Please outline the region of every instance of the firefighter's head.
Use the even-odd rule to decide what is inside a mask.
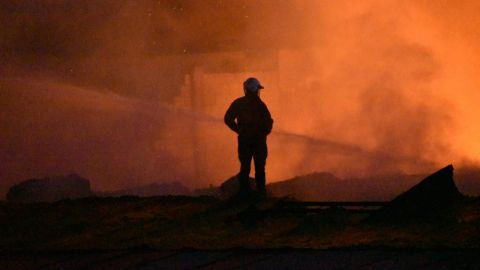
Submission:
[[[243,82],[244,90],[245,95],[251,95],[249,94],[259,95],[259,91],[265,88],[260,84],[259,80],[253,77],[251,77],[246,80]]]

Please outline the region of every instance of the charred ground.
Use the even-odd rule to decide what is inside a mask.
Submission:
[[[0,246],[1,250],[32,249],[106,249],[129,248],[146,245],[154,248],[175,249],[188,247],[200,249],[218,249],[239,247],[256,248],[273,248],[287,246],[297,248],[324,248],[362,246],[375,247],[409,247],[436,248],[440,247],[461,248],[480,247],[480,200],[476,198],[466,198],[444,209],[442,218],[428,219],[413,219],[395,223],[378,223],[366,222],[368,214],[353,214],[340,208],[329,208],[314,214],[305,213],[301,214],[286,213],[279,215],[268,214],[268,210],[273,209],[278,202],[275,198],[257,205],[246,203],[232,205],[211,197],[200,197],[168,196],[144,198],[132,197],[108,198],[93,198],[61,201],[53,203],[15,204],[0,204]]]
[[[253,199],[235,200],[230,199],[222,200],[211,196],[115,197],[95,197],[46,203],[0,203],[0,250],[47,249],[51,250],[132,248],[142,246],[164,249],[194,248],[199,249],[255,248],[275,248],[288,246],[294,248],[328,248],[365,246],[369,247],[432,248],[444,247],[455,248],[480,248],[480,197],[466,197],[459,192],[453,179],[453,167],[449,165],[424,179],[389,202],[381,203],[378,210],[359,211],[347,208],[352,202],[336,204],[332,202],[321,204],[299,202],[288,198],[273,198],[263,201]],[[378,203],[362,203],[366,205],[378,205]]]

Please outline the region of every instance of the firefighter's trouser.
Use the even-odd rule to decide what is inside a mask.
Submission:
[[[265,168],[266,160],[268,153],[266,141],[266,137],[248,137],[238,136],[238,154],[241,165],[240,172],[238,176],[240,182],[240,186],[241,190],[245,191],[250,189],[249,180],[249,176],[251,168],[251,161],[253,157],[255,169],[255,179],[257,191],[265,194]]]

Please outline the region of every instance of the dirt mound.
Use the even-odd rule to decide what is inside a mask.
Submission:
[[[73,199],[91,196],[92,192],[90,188],[90,181],[76,174],[72,174],[67,176],[51,177],[40,179],[30,179],[20,183],[11,187],[7,194],[7,200],[10,202],[22,203],[35,202],[48,202],[66,199]]]

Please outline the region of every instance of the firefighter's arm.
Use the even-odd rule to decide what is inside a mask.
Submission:
[[[265,121],[266,133],[267,135],[270,134],[273,127],[273,118],[272,120],[271,115],[268,109],[265,104]]]
[[[230,105],[230,106],[226,112],[224,119],[225,124],[232,130],[237,133],[239,132],[238,129],[238,125],[235,120],[237,118],[237,114],[235,108],[234,103]]]

